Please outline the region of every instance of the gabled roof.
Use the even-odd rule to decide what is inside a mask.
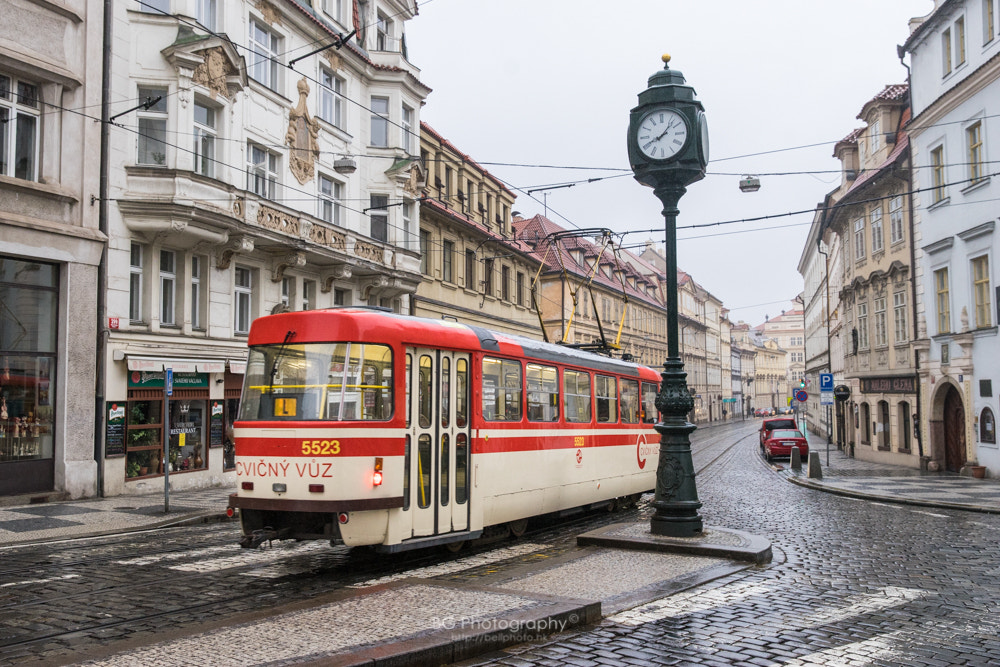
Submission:
[[[426,133],[432,136],[443,146],[452,151],[460,157],[462,161],[482,173],[484,177],[489,179],[502,190],[507,193],[513,198],[517,196],[502,182],[468,155],[460,150],[451,142],[425,122],[421,121],[420,126],[422,133]]]

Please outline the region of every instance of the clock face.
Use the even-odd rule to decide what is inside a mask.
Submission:
[[[662,160],[670,159],[679,153],[687,141],[688,131],[687,124],[681,114],[671,109],[664,108],[654,110],[646,114],[639,123],[636,138],[637,144],[642,153],[651,159]]]
[[[700,152],[700,157],[703,165],[707,165],[709,161],[709,137],[707,121],[704,113],[699,113],[698,118],[700,130],[700,144],[699,148]]]

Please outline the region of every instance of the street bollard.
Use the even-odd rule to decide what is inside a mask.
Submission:
[[[800,449],[796,446],[792,446],[790,454],[790,468],[795,471],[800,471],[802,466]]]
[[[814,451],[810,451],[808,455],[808,468],[807,477],[809,478],[822,479],[822,473],[819,455],[819,452]]]

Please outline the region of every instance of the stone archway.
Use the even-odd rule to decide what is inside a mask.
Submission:
[[[945,383],[937,392],[932,404],[930,423],[931,456],[943,469],[958,473],[966,463],[966,424],[964,403],[961,393],[953,383]]]

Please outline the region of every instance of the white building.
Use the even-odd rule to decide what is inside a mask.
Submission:
[[[130,0],[115,4],[111,106],[116,124],[111,137],[108,273],[106,388],[107,401],[127,408],[106,412],[102,492],[109,495],[149,492],[162,486],[161,472],[169,465],[174,489],[204,486],[235,480],[227,427],[236,417],[249,328],[254,318],[273,312],[365,303],[405,311],[420,279],[417,200],[423,180],[419,159],[419,109],[429,91],[405,56],[404,23],[417,12],[414,0],[331,0],[314,5],[276,0]],[[173,372],[173,391],[166,420],[162,415],[167,369]],[[160,458],[165,426],[170,440],[169,462]],[[124,424],[110,418],[124,414]]]
[[[923,414],[921,421],[926,456],[948,470],[969,470],[976,462],[988,468],[992,476],[1000,475],[1000,456],[996,434],[997,397],[1000,391],[991,384],[1000,376],[994,267],[997,261],[996,202],[1000,195],[1000,183],[989,147],[1000,134],[997,112],[1000,105],[1000,8],[995,0],[936,0],[934,9],[927,16],[910,20],[911,34],[899,51],[910,56],[912,120],[908,126],[912,144],[918,297],[918,345]]]

